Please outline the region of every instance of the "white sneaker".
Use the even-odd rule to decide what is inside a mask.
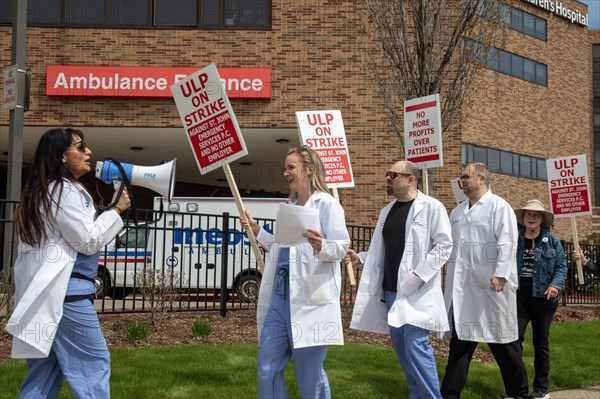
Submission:
[[[531,393],[531,397],[537,399],[550,399],[550,395],[551,394],[542,392],[536,391],[535,391]]]

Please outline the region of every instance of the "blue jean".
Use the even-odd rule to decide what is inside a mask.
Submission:
[[[398,328],[389,326],[392,345],[397,355],[399,362],[405,373],[411,399],[423,398],[424,399],[441,398],[439,383],[433,350],[429,342],[429,330],[423,329],[410,324],[406,324]],[[396,292],[385,291],[386,306],[389,313],[396,297]]]
[[[101,330],[96,310],[90,300],[82,300],[77,302],[65,303],[63,307],[63,316],[57,327],[57,332],[48,357],[31,359],[27,360],[28,372],[19,392],[19,398],[29,399],[38,398],[56,398],[63,384],[63,379],[66,379],[73,393],[76,398],[110,398],[110,355]]]
[[[317,346],[301,348],[294,348],[290,312],[289,296],[285,298],[279,291],[273,297],[262,330],[258,358],[258,398],[263,399],[269,398],[284,399],[288,398],[284,377],[284,370],[293,355],[297,381],[301,395],[303,399],[329,399],[331,395],[328,380],[322,365],[327,353],[327,346]]]

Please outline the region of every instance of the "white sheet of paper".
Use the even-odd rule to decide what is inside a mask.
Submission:
[[[309,228],[318,229],[319,223],[319,212],[317,209],[295,205],[287,204],[280,204],[277,214],[276,221],[275,242],[281,245],[294,245],[298,243],[307,243],[309,240],[301,235]]]

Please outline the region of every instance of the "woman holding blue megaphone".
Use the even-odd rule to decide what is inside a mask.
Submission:
[[[19,392],[19,398],[40,397],[57,398],[65,377],[77,398],[109,398],[110,357],[93,302],[99,250],[111,241],[124,225],[120,214],[131,206],[126,189],[117,200],[113,197],[114,207],[98,215],[91,196],[77,180],[91,170],[90,159],[92,152],[86,145],[82,131],[68,128],[48,130],[41,138],[36,151],[33,165],[22,193],[20,203],[15,212],[15,225],[19,240],[14,270],[16,289],[16,305],[6,328],[13,337],[12,358],[27,358],[28,372]]]

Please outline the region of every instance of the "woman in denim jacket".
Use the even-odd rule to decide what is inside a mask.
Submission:
[[[554,314],[557,308],[559,291],[563,289],[567,274],[567,266],[564,250],[559,240],[549,232],[553,223],[554,215],[544,209],[544,205],[539,200],[530,200],[521,208],[515,210],[519,227],[519,236],[517,252],[517,260],[519,280],[519,288],[517,292],[517,309],[519,329],[519,340],[522,346],[527,325],[531,320],[533,339],[535,376],[533,380],[533,398],[549,398],[548,389],[550,362],[549,337],[550,327]]]

